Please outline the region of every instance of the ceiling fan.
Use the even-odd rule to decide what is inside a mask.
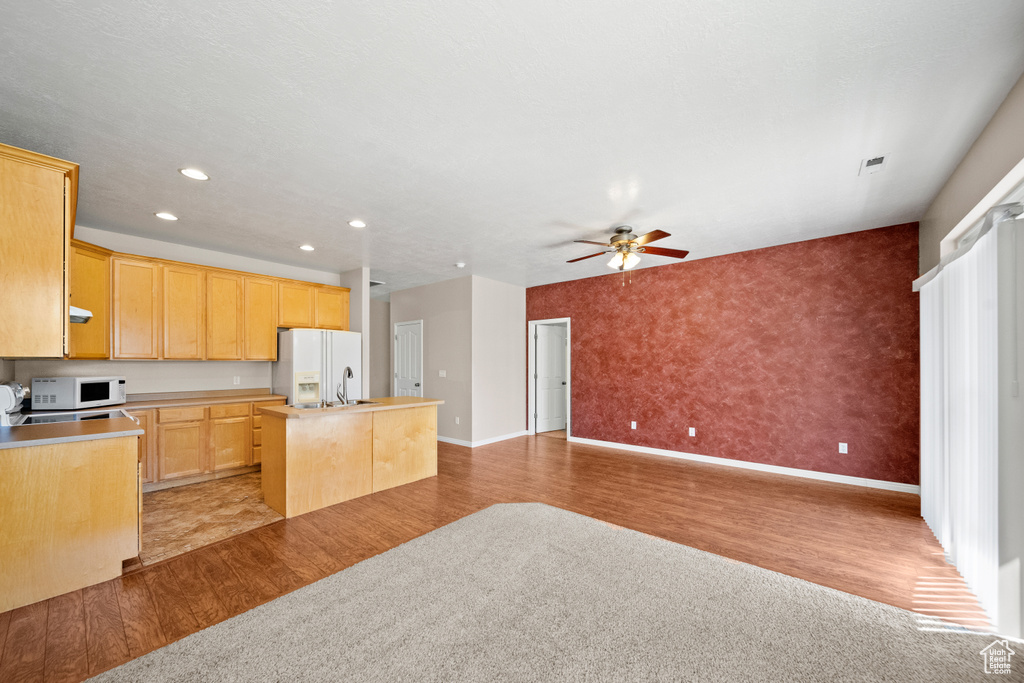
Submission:
[[[688,251],[656,247],[644,246],[651,242],[671,236],[667,232],[655,230],[638,237],[632,231],[632,227],[624,224],[615,228],[615,233],[607,244],[599,242],[584,240],[575,240],[575,242],[602,246],[606,250],[597,253],[567,261],[567,263],[573,263],[609,253],[614,253],[612,259],[608,262],[608,266],[619,271],[629,270],[637,265],[640,261],[639,253],[645,253],[682,259],[688,255]]]

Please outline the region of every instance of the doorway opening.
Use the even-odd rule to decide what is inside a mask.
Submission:
[[[394,379],[393,396],[404,396],[423,397],[423,320],[408,321],[394,324],[394,338],[392,354],[394,361]]]
[[[529,432],[557,438],[567,439],[571,434],[571,324],[570,318],[561,318],[528,322],[528,354],[529,358],[528,381],[528,404]]]

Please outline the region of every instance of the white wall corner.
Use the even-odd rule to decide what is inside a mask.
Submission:
[[[349,330],[361,333],[362,360],[361,365],[361,396],[368,397],[370,393],[370,355],[371,343],[369,267],[361,267],[356,269],[343,272],[340,276],[340,285],[350,289],[349,300],[350,315]]]

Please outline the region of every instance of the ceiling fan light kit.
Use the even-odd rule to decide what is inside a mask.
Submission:
[[[644,247],[648,243],[671,236],[667,232],[656,230],[637,237],[632,231],[632,227],[623,225],[615,228],[615,233],[610,239],[608,243],[596,242],[585,240],[577,240],[575,242],[600,246],[611,251],[604,251],[567,261],[573,263],[609,253],[614,253],[611,259],[607,264],[610,268],[621,271],[629,270],[637,266],[640,261],[639,253],[645,253],[682,259],[688,255],[688,251],[654,247]]]
[[[634,252],[624,250],[616,252],[608,263],[609,268],[620,270],[628,270],[633,268],[640,263],[640,257]]]

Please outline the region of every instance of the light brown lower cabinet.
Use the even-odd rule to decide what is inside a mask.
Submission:
[[[206,420],[164,424],[159,424],[157,428],[158,440],[158,481],[162,481],[201,474],[207,471],[206,464]]]
[[[251,404],[216,405],[210,407],[210,469],[214,471],[242,467],[251,464]]]
[[[139,459],[143,484],[164,484],[178,480],[184,485],[220,476],[233,470],[245,473],[247,468],[261,463],[261,446],[262,438],[260,406],[284,405],[284,398],[228,404],[200,405],[127,411],[140,422],[146,433],[139,441]]]

